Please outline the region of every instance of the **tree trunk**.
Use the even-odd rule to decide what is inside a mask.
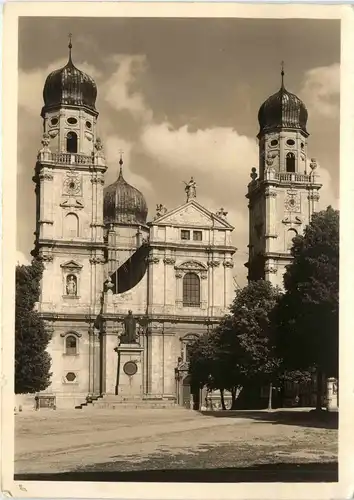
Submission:
[[[272,410],[272,399],[273,387],[272,383],[269,384],[269,388],[268,405],[268,411]]]
[[[282,382],[280,388],[280,407],[282,408],[284,407],[285,393],[285,384],[286,383]]]
[[[231,390],[231,395],[232,399],[231,410],[235,409],[236,401],[236,396],[237,388],[233,387]]]
[[[316,405],[316,411],[321,411],[322,409],[322,402],[323,396],[322,398],[323,392],[323,375],[321,370],[317,368],[317,375],[316,373],[317,378],[316,383],[317,381]]]
[[[225,402],[224,397],[224,389],[220,389],[220,393],[221,401],[222,409],[225,410],[226,410]]]

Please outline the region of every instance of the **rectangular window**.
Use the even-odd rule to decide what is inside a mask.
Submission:
[[[202,241],[202,231],[193,231],[193,240],[196,241]]]
[[[181,233],[181,239],[184,240],[190,240],[190,231],[188,230],[182,230]]]

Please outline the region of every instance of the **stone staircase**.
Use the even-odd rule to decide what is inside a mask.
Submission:
[[[175,408],[180,406],[173,400],[158,398],[153,398],[146,396],[142,398],[139,396],[133,396],[127,397],[116,395],[105,395],[103,396],[92,397],[92,401],[82,403],[74,408],[79,409],[83,409],[87,408],[96,409],[154,409]]]

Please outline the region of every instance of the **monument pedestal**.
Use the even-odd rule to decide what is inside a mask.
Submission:
[[[143,347],[136,343],[132,343],[130,344],[121,344],[115,349],[118,355],[117,374],[117,382],[115,390],[115,393],[123,398],[136,398],[143,395],[143,382],[142,357]]]

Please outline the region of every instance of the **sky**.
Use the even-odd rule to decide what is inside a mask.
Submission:
[[[97,108],[99,112],[98,133],[103,143],[108,164],[105,182],[108,186],[118,175],[119,150],[124,150],[124,175],[126,180],[144,193],[149,207],[149,221],[154,217],[156,204],[161,203],[171,210],[185,202],[184,182],[194,176],[197,186],[197,201],[213,212],[223,206],[228,213],[228,221],[234,226],[233,243],[237,248],[234,272],[237,283],[242,287],[246,282],[246,270],[248,235],[248,210],[245,196],[251,168],[258,165],[258,148],[256,136],[259,130],[257,118],[258,110],[264,100],[280,88],[281,61],[285,61],[285,87],[303,100],[308,110],[309,156],[317,159],[322,183],[320,209],[330,205],[339,208],[339,103],[340,24],[337,20],[156,18],[38,18],[32,17],[19,20],[18,142],[17,197],[17,261],[27,264],[34,243],[35,217],[35,197],[32,179],[37,153],[41,146],[42,122],[40,116],[43,85],[49,72],[66,64],[68,55],[68,33],[72,33],[73,63],[94,78],[98,87]]]

